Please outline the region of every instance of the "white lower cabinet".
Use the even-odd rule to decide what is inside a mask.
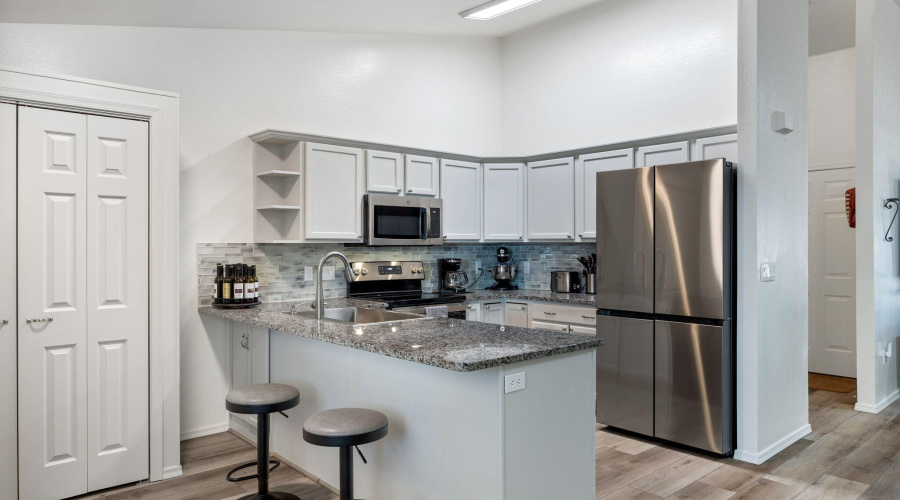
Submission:
[[[566,332],[570,332],[570,326],[567,324],[551,323],[531,320],[530,328],[539,329],[550,330]]]
[[[466,320],[471,321],[475,321],[479,322],[483,321],[482,314],[482,304],[476,302],[467,304],[466,316]]]
[[[490,302],[488,303],[484,303],[482,307],[482,322],[500,325],[504,324],[504,306],[502,302]]]
[[[574,325],[570,325],[570,332],[578,334],[590,335],[592,336],[596,335],[596,328],[594,325],[593,327]]]
[[[575,171],[573,158],[556,159],[527,163],[527,239],[532,240],[553,240],[574,241],[575,207],[574,201]]]
[[[529,320],[528,311],[528,306],[526,303],[510,302],[506,302],[504,306],[504,324],[508,326],[524,327],[528,327]]]
[[[305,239],[312,240],[362,241],[362,202],[365,186],[362,149],[311,143],[305,143],[305,174],[306,178],[304,202],[305,219]]]
[[[232,389],[243,387],[247,385],[269,383],[269,333],[268,329],[237,322],[231,322],[232,352],[232,362],[231,385]],[[256,426],[256,415],[231,414],[233,428],[245,434],[249,438],[255,440],[255,434],[245,432],[241,425],[234,425],[234,420],[242,421],[254,427]]]

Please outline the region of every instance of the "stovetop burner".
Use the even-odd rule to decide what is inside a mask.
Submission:
[[[389,308],[408,307],[425,305],[446,304],[465,302],[465,295],[455,293],[437,292],[403,293],[396,293],[388,292],[386,293],[372,293],[350,297],[355,298],[387,302]]]

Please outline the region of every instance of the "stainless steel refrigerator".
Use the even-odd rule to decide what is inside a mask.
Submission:
[[[734,383],[735,172],[732,165],[721,159],[597,173],[597,335],[605,338],[605,345],[597,351],[597,419],[599,423],[722,454],[734,453],[735,394]]]

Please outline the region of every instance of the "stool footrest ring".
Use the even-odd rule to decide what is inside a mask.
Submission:
[[[253,467],[257,466],[258,462],[253,462],[245,464],[236,467],[227,473],[226,479],[230,482],[237,482],[259,478],[259,474],[250,475],[238,478],[232,478],[232,475],[237,472],[246,468]],[[275,464],[269,470],[269,474],[276,469],[282,463],[278,460],[270,459],[268,464]]]

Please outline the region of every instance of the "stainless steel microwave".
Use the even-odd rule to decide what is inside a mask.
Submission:
[[[366,228],[365,243],[370,246],[433,245],[443,245],[442,232],[442,200],[428,197],[385,195],[371,195],[366,195],[364,203]]]

